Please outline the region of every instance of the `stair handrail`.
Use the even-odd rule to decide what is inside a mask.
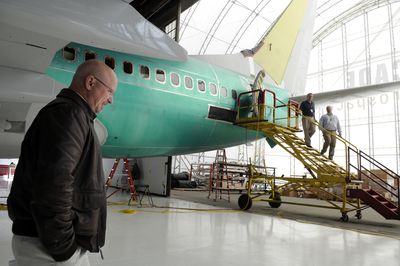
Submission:
[[[290,121],[292,117],[291,115],[293,110],[295,114],[295,124],[294,128],[298,130],[299,130],[299,120],[301,113],[300,107],[300,103],[296,101],[289,99],[288,106],[288,124],[289,128],[291,125]]]
[[[379,169],[384,171],[384,172],[388,174],[392,177],[396,179],[399,179],[400,177],[398,174],[384,165],[368,154],[360,150],[360,154],[362,157],[366,157],[370,162],[371,163],[378,167]]]
[[[289,100],[287,104],[285,103],[277,97],[275,92],[271,90],[265,89],[258,89],[240,93],[237,100],[237,108],[236,123],[244,122],[248,121],[252,122],[257,121],[265,121],[265,110],[268,108],[272,109],[272,120],[271,122],[275,124],[278,120],[283,119],[287,119],[287,127],[299,130],[299,120],[301,112],[299,108],[300,104],[293,100]],[[251,104],[243,106],[241,104],[241,100],[243,96],[247,94],[251,94],[256,95],[258,92],[257,102],[254,98]],[[253,113],[256,113],[256,117],[246,118],[241,118],[241,109],[248,109],[251,108],[258,111]],[[286,107],[288,108],[286,117],[276,117],[276,109]],[[266,92],[272,95],[273,104],[271,105],[266,104]],[[291,124],[291,120],[293,117],[295,120],[295,124],[293,127]],[[276,105],[278,101],[280,104]],[[294,112],[294,116],[292,115]]]
[[[300,108],[299,110],[300,105],[299,103],[293,100],[289,99],[287,104],[276,97],[276,93],[273,91],[266,89],[264,91],[269,93],[273,95],[273,123],[276,123],[278,119],[286,119],[287,121],[287,127],[296,129],[297,131],[299,128],[299,124]],[[276,109],[280,108],[284,108],[284,106],[288,108],[286,117],[278,118],[276,116]],[[292,112],[294,112],[295,121],[295,125],[296,126],[292,127],[290,122],[292,117]],[[281,103],[279,104],[281,105],[277,105],[277,102]]]
[[[357,157],[357,166],[353,166],[350,162],[349,165],[354,167],[358,172],[358,177],[360,181],[362,180],[361,176],[365,176],[368,179],[372,181],[393,196],[397,197],[397,207],[400,212],[400,176],[396,173],[381,163],[371,156],[361,150],[357,151],[349,148],[349,153],[352,152],[356,153]],[[362,165],[362,159],[364,159],[379,169],[376,169],[382,171],[391,177],[395,180],[397,180],[397,188],[391,185],[387,182],[375,174],[370,170]],[[396,190],[397,192],[396,194],[390,189]],[[373,176],[368,176],[365,172],[366,172]]]
[[[318,128],[321,132],[329,134],[331,136],[336,136],[336,139],[343,143],[345,147],[345,153],[346,169],[348,176],[348,181],[349,183],[352,178],[352,176],[350,172],[350,164],[349,166],[350,156],[348,148],[349,147],[353,147],[354,150],[358,151],[359,149],[352,143],[344,138],[340,135],[335,132],[334,132],[327,130],[320,125],[319,122],[317,122],[315,118],[306,116],[303,116],[301,110],[298,111],[301,113],[302,118],[308,119],[310,121]]]
[[[241,113],[241,109],[245,109],[252,108],[254,113],[258,116],[254,117],[251,118],[256,118],[257,121],[261,121],[264,120],[264,112],[260,109],[267,107],[272,107],[265,104],[265,91],[261,89],[255,89],[257,90],[253,90],[240,93],[237,100],[237,107],[236,122],[240,121],[241,120],[246,120],[242,118],[240,118]],[[243,96],[247,94],[251,94],[255,95],[257,92],[259,93],[257,101],[253,100],[251,104],[249,105],[242,106],[241,104],[241,100]],[[257,112],[254,111],[255,110],[257,110]],[[274,117],[274,112],[273,115]]]

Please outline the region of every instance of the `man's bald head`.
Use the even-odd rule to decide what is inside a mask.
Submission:
[[[112,98],[115,91],[118,83],[117,78],[113,70],[106,65],[102,62],[95,60],[88,60],[82,64],[78,67],[71,83],[70,88],[75,91],[83,97],[92,109],[96,113],[100,112],[106,104],[112,103]]]

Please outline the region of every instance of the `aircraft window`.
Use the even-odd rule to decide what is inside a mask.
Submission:
[[[156,80],[161,83],[164,83],[166,79],[165,71],[158,69],[156,69]]]
[[[217,88],[216,84],[212,83],[209,83],[209,86],[211,95],[217,95]]]
[[[172,73],[174,72],[170,73],[171,83],[175,86],[179,86],[180,84],[180,78],[178,74],[176,73]]]
[[[124,61],[123,64],[123,69],[126,74],[132,74],[133,72],[133,65],[132,63],[128,61]]]
[[[110,68],[114,70],[115,68],[115,59],[112,57],[106,56],[105,59],[105,64],[110,67]]]
[[[237,91],[236,90],[232,90],[232,98],[236,100],[237,98]]]
[[[63,56],[66,60],[70,60],[71,61],[75,60],[76,55],[76,51],[75,48],[69,47],[64,47],[63,52]]]
[[[185,87],[188,89],[193,89],[193,79],[191,77],[185,76]]]
[[[205,86],[205,82],[202,80],[198,80],[198,85],[197,83],[198,87],[198,90],[202,92],[205,92],[206,88]]]
[[[89,60],[94,59],[96,58],[96,54],[94,52],[86,51],[85,54],[85,61]]]
[[[220,90],[220,92],[223,97],[227,97],[228,93],[227,95],[227,89],[225,87],[221,87]]]
[[[150,79],[150,72],[149,67],[142,65],[140,65],[140,73],[142,78],[145,79]]]

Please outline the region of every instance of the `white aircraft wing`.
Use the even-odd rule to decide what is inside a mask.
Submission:
[[[318,93],[314,93],[314,102],[318,104],[327,104],[332,103],[332,104],[350,100],[359,99],[369,96],[400,90],[400,80],[395,82],[373,85],[358,87],[349,89],[345,89],[326,92]],[[306,98],[306,95],[292,97],[289,99],[299,102],[304,101]]]
[[[145,19],[133,8],[127,3],[120,0],[34,0],[0,0],[0,65],[43,73],[45,72],[55,52],[70,42],[74,42],[111,50],[165,59],[180,61],[186,60],[187,54],[186,50],[178,44],[167,35]]]

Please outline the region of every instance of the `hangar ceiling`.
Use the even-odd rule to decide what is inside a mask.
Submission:
[[[262,37],[276,18],[286,7],[291,0],[226,0],[222,1],[206,0],[200,0],[181,14],[181,30],[180,43],[188,50],[190,54],[225,54],[235,53],[242,50],[254,47]],[[393,0],[383,0],[379,1],[371,0],[317,0],[317,11],[314,30],[316,32],[339,18],[344,13],[351,11],[355,15],[357,10],[362,12],[362,8],[366,6],[381,6],[391,2],[398,2]]]
[[[313,49],[311,55],[308,76],[309,81],[307,87],[313,88],[315,92],[354,87],[400,80],[400,42],[396,41],[400,38],[400,0],[317,0],[317,11],[314,29]],[[191,54],[227,54],[236,53],[242,50],[252,48],[259,42],[275,19],[289,4],[290,0],[188,0],[181,0],[182,6],[182,12],[180,18],[180,30],[179,43]],[[176,0],[135,0],[129,3],[157,26],[163,28],[176,19]]]
[[[291,0],[225,0],[221,1],[207,0],[125,0],[147,19],[162,30],[176,19],[178,3],[181,3],[181,25],[180,40],[190,53],[195,54],[233,53],[246,49],[254,47],[266,32],[272,23],[288,4]],[[373,0],[362,1],[358,0],[317,0],[317,14],[315,24],[315,32],[320,33],[335,21],[340,23],[340,19],[343,14],[351,14],[345,18],[351,20],[351,15],[363,11],[363,7],[379,6],[398,1],[394,0],[383,0],[379,1]]]

